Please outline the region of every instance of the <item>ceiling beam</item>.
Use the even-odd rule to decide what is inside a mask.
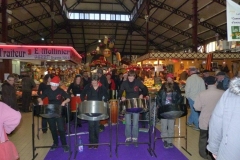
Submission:
[[[22,8],[20,7],[25,6],[36,3],[36,0],[22,0],[19,2],[15,2],[7,5],[7,9],[12,10],[19,8]],[[51,2],[49,1],[51,0],[48,0],[44,2],[50,4],[49,2]]]
[[[39,33],[44,33],[42,32],[50,31],[51,30],[51,26],[44,28],[33,31],[23,35],[16,37],[14,38],[17,40],[19,40],[30,37],[31,36],[33,36],[37,34],[39,35]],[[65,24],[65,22],[61,22],[63,23],[59,24],[59,26],[55,26],[55,28],[60,28],[63,29],[60,27],[66,26],[62,24]]]
[[[212,1],[220,4],[224,6],[226,6],[226,0],[214,0]]]
[[[192,15],[190,15],[182,11],[178,10],[177,9],[165,4],[162,5],[162,3],[156,0],[151,0],[152,5],[157,6],[155,7],[160,7],[161,5],[161,9],[164,9],[170,12],[172,12],[177,15],[182,17],[191,21],[192,19]],[[215,31],[213,32],[219,33],[220,36],[224,38],[227,36],[227,31],[217,27],[209,23],[205,22],[206,21],[201,22],[199,18],[198,20],[199,24],[209,29]]]
[[[119,0],[115,0],[116,2],[122,6],[124,10],[130,14],[131,14],[131,11]]]
[[[149,20],[149,21],[153,23],[158,24],[158,25],[168,29],[169,30],[176,32],[180,34],[189,38],[192,38],[192,34],[191,34],[187,32],[177,28],[168,24],[163,22],[164,21],[160,21],[154,18],[150,17]],[[203,42],[204,40],[200,38],[198,38],[199,43],[200,42]],[[141,15],[140,18],[144,18],[144,15]]]
[[[132,14],[135,8],[136,8],[137,11],[136,12],[133,17],[131,21],[134,23],[137,19],[139,16],[139,15],[143,13],[147,4],[147,2],[148,1],[144,0],[139,9],[137,4],[133,9]]]

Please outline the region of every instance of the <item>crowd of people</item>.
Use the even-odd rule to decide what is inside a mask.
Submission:
[[[237,160],[240,156],[238,144],[239,140],[237,137],[240,132],[240,128],[237,124],[239,119],[240,109],[238,106],[240,91],[240,78],[236,77],[230,81],[226,73],[219,71],[214,76],[210,74],[208,70],[204,70],[200,76],[196,68],[191,68],[180,76],[180,80],[186,82],[185,91],[185,96],[188,102],[190,109],[190,113],[187,121],[187,125],[195,130],[200,131],[199,140],[199,154],[203,159],[208,159],[210,155],[209,150],[215,159],[226,159]],[[59,87],[61,81],[59,77],[49,74],[45,75],[43,82],[39,85],[38,92],[38,105],[43,105],[52,104],[64,108],[70,101],[72,97],[79,96],[81,101],[102,101],[106,102],[111,99],[119,99],[122,101],[133,98],[149,98],[148,89],[143,83],[144,79],[138,76],[135,71],[131,70],[125,73],[113,74],[108,73],[105,75],[102,69],[98,69],[97,72],[89,77],[88,72],[84,71],[79,75],[76,76],[66,92]],[[9,75],[6,82],[2,86],[2,102],[0,102],[1,109],[9,110],[9,113],[13,111],[16,116],[15,126],[13,125],[7,130],[8,124],[4,123],[4,126],[0,128],[0,140],[4,142],[4,135],[3,131],[9,133],[19,124],[19,108],[17,104],[16,91],[14,84],[14,75]],[[165,76],[165,80],[157,94],[156,104],[158,108],[166,107],[170,104],[178,105],[183,104],[183,96],[178,84],[175,80],[174,74],[168,73]],[[66,121],[66,115],[62,114],[60,117],[42,118],[42,129],[43,133],[47,133],[48,125],[52,135],[53,144],[50,150],[53,151],[59,146],[58,138],[58,134],[60,135],[61,145],[63,148],[64,152],[69,152],[69,147],[66,141],[65,125]],[[137,148],[138,144],[139,120],[139,112],[127,112],[125,114],[125,141],[126,145],[133,142]],[[161,134],[164,148],[168,149],[173,147],[174,128],[175,119],[171,119],[161,118]],[[30,107],[31,95],[31,90],[37,84],[27,75],[22,81],[23,101],[23,111],[28,112]],[[97,149],[99,141],[99,121],[88,121],[89,135],[89,149]],[[1,127],[5,120],[9,123],[9,116],[4,112],[0,112]],[[81,128],[81,120],[78,119],[77,125]],[[76,111],[71,114],[75,120]],[[146,116],[142,115],[143,120]],[[89,116],[95,116],[92,114]]]

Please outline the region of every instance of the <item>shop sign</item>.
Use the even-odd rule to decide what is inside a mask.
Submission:
[[[0,45],[0,59],[26,59],[45,60],[70,60],[76,63],[81,63],[81,60],[82,58],[78,53],[73,47],[65,46],[42,46],[14,45]]]
[[[4,45],[0,45],[0,59],[30,59],[49,60],[70,60],[70,49],[53,48],[49,48],[43,47],[43,48],[35,46],[36,47],[28,47],[14,46]]]
[[[227,16],[227,33],[228,41],[239,41],[240,39],[240,6],[238,4],[231,0],[228,0],[226,1],[227,5],[227,10],[226,8]]]

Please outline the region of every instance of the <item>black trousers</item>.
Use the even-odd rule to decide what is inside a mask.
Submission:
[[[28,92],[24,91],[22,93],[22,108],[24,112],[30,111],[29,110],[32,97],[32,92]]]
[[[200,129],[199,142],[199,155],[203,158],[207,159],[208,155],[208,152],[206,148],[207,144],[208,136],[208,130],[204,130]]]
[[[67,145],[66,141],[65,128],[64,130],[65,121],[65,117],[61,117],[59,118],[49,118],[47,119],[49,124],[49,128],[50,128],[54,144],[57,144],[58,146],[58,133],[59,132],[61,143],[63,145]],[[58,130],[58,131],[57,133],[57,128]]]
[[[77,114],[77,112],[71,112],[72,118],[71,118],[73,121],[75,125],[75,121]],[[81,125],[81,119],[77,118],[77,125]]]
[[[99,121],[88,121],[89,127],[89,140],[90,144],[98,143],[99,141]]]

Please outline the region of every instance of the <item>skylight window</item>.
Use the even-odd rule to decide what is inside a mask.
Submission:
[[[119,14],[111,14],[105,13],[107,14],[101,13],[102,14],[96,13],[75,13],[71,12],[73,13],[69,13],[69,19],[73,19],[88,20],[103,20],[110,21],[108,20],[115,21],[129,21],[129,16],[131,15]]]

